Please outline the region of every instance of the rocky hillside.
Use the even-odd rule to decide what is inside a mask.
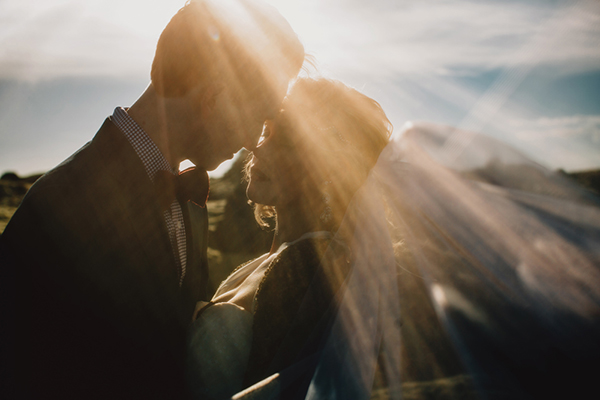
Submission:
[[[483,167],[461,172],[462,175],[470,179],[506,188],[519,190],[557,198],[573,200],[585,203],[598,204],[598,196],[600,192],[600,170],[594,171],[578,172],[569,174],[562,170],[554,171],[539,168],[531,164],[516,164],[504,163],[497,159],[493,159]]]
[[[27,191],[31,186],[42,174],[38,174],[22,178],[16,174],[11,172],[5,172],[0,178],[0,235],[8,223],[8,222],[16,210]]]

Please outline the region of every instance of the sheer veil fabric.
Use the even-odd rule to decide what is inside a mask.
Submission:
[[[306,397],[307,399],[338,398],[364,399],[370,397],[378,355],[381,351],[393,393],[399,393],[398,388],[392,388],[400,383],[400,315],[396,265],[393,247],[394,240],[390,235],[385,208],[381,171],[383,160],[395,169],[402,169],[396,146],[388,146],[380,156],[380,160],[365,183],[355,195],[349,207],[347,215],[340,227],[339,232],[348,232],[346,223],[355,226],[351,239],[338,238],[349,243],[353,264],[337,315]]]
[[[600,365],[600,198],[559,174],[548,170],[506,145],[484,136],[438,126],[422,124],[406,126],[385,148],[363,187],[358,191],[348,210],[356,226],[350,243],[354,264],[331,330],[305,399],[369,399],[376,370],[383,376],[386,398],[400,398],[408,380],[420,374],[415,369],[457,372],[451,367],[443,367],[448,354],[455,354],[459,371],[462,367],[480,398],[544,398],[550,395],[576,395],[590,388]],[[433,350],[428,362],[420,366],[401,354],[419,353],[420,349],[411,349],[415,342],[401,337],[402,327],[419,314],[419,306],[404,310],[399,304],[409,304],[415,294],[402,289],[406,270],[422,286],[431,308],[430,322],[420,323],[417,335],[428,336],[428,327],[440,326],[452,348],[440,355]]]
[[[594,387],[600,367],[600,198],[559,173],[548,170],[507,145],[485,136],[430,124],[407,125],[385,148],[362,188],[356,194],[332,243],[348,242],[353,261],[330,332],[326,338],[304,399],[433,398],[527,399],[584,398]],[[275,375],[233,398],[275,398],[286,379]]]

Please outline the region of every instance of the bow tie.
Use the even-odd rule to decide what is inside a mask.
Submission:
[[[154,181],[154,185],[162,211],[168,209],[173,201],[177,199],[182,205],[190,201],[201,207],[205,207],[209,192],[209,180],[208,173],[204,170],[194,167],[190,167],[176,175],[164,170],[157,171]]]

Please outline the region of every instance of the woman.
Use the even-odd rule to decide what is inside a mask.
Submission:
[[[205,309],[196,323],[194,357],[205,388],[211,388],[210,372],[225,371],[230,375],[217,377],[231,385],[231,393],[279,370],[280,378],[263,380],[264,388],[308,399],[333,398],[367,399],[374,380],[374,365],[380,364],[383,378],[375,377],[386,390],[375,397],[398,398],[401,374],[403,396],[422,399],[435,393],[444,398],[585,398],[594,388],[600,360],[600,198],[561,175],[543,168],[508,146],[485,136],[429,124],[409,125],[382,150],[375,166],[370,168],[387,140],[387,122],[380,108],[353,92],[333,82],[302,80],[293,89],[280,116],[268,125],[250,168],[249,197],[277,208],[277,232],[271,252],[235,271],[219,289],[214,301],[226,301]],[[402,347],[399,343],[399,308],[402,308]],[[271,209],[258,206],[258,215],[268,215]]]
[[[348,213],[348,206],[359,187],[363,184],[390,136],[392,126],[378,103],[339,82],[323,79],[299,79],[292,88],[277,119],[266,122],[263,134],[247,168],[249,180],[247,197],[256,204],[256,215],[259,223],[265,225],[264,218],[274,216],[276,223],[275,234],[270,252],[237,268],[219,287],[211,302],[199,312],[191,333],[189,380],[196,395],[205,398],[224,398],[277,372],[293,370],[292,384],[279,390],[303,398],[326,344],[328,333],[335,328],[339,301],[345,293],[353,258],[352,248],[353,233],[358,217]],[[370,389],[359,378],[353,392]]]

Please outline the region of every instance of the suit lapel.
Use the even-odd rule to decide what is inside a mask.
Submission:
[[[193,298],[207,300],[209,295],[207,286],[208,280],[207,246],[208,242],[208,215],[206,207],[202,208],[189,201],[187,204],[182,205],[187,237],[187,253],[188,257],[186,279],[184,279],[184,288]]]
[[[91,144],[96,146],[102,158],[119,160],[116,162],[108,165],[108,172],[116,184],[115,197],[119,201],[122,215],[125,220],[119,223],[132,229],[138,243],[143,249],[142,253],[147,255],[147,265],[155,265],[160,275],[165,277],[177,276],[177,266],[171,246],[168,231],[151,182],[137,154],[125,137],[108,118]]]
[[[171,245],[168,231],[154,188],[137,154],[125,137],[108,118],[90,145],[99,152],[100,160],[119,160],[104,166],[115,183],[115,202],[119,202],[120,214],[124,220],[119,222],[120,225],[130,227],[132,233],[145,256],[145,261],[141,265],[154,265],[155,273],[166,284],[178,285],[179,268]],[[201,299],[207,300],[209,294],[208,281],[207,247],[208,243],[208,210],[190,202],[181,205],[186,231],[187,267],[182,289],[189,305]]]

